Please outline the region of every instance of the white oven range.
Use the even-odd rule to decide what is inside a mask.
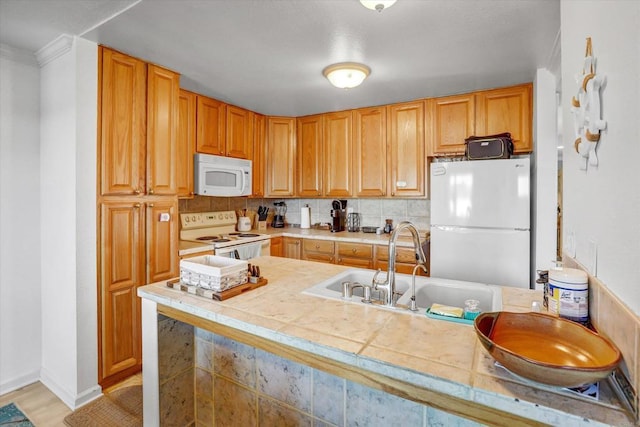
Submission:
[[[270,235],[248,232],[236,232],[237,217],[235,211],[220,211],[214,212],[190,213],[180,214],[181,226],[180,236],[181,240],[212,244],[215,255],[246,260],[259,256],[270,255]]]

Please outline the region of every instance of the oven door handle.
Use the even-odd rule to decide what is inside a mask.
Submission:
[[[233,256],[234,258],[239,260],[240,259],[240,255],[238,251],[239,250],[234,250],[233,252]]]

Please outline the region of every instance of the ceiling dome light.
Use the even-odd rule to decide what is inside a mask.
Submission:
[[[323,74],[333,86],[340,88],[352,88],[361,84],[370,73],[370,68],[363,64],[348,62],[339,63],[328,66],[323,70]]]
[[[380,12],[384,9],[392,6],[396,1],[397,0],[360,0],[360,3],[365,7],[372,10],[376,10]]]

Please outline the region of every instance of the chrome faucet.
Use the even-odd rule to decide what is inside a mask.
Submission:
[[[407,229],[411,232],[416,258],[416,262],[426,271],[427,260],[421,245],[418,231],[412,223],[407,221],[403,221],[394,229],[389,240],[388,247],[388,270],[385,282],[376,282],[377,272],[373,280],[373,285],[375,289],[384,291],[385,295],[385,305],[394,307],[396,302],[394,298],[395,294],[396,252],[396,242],[402,230]]]

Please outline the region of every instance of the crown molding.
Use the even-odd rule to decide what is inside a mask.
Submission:
[[[1,43],[0,44],[0,58],[8,59],[9,60],[31,66],[38,66],[38,64],[34,53],[26,50],[17,48]]]
[[[73,36],[66,34],[61,34],[60,36],[40,49],[35,53],[39,66],[42,67],[54,60],[70,51],[73,46],[74,38]]]

